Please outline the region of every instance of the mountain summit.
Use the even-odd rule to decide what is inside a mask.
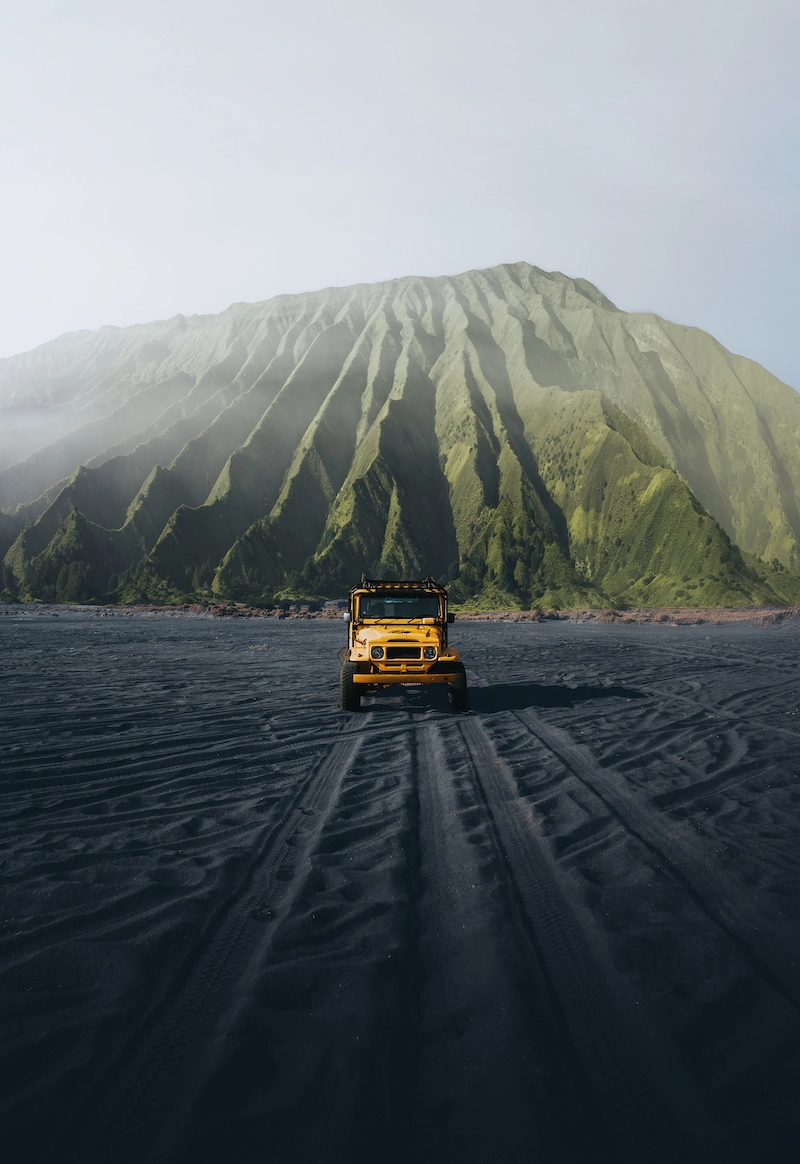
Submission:
[[[268,602],[281,594],[341,595],[363,571],[385,576],[437,576],[463,601],[511,606],[627,603],[705,605],[800,601],[800,396],[752,361],[731,354],[706,333],[649,315],[624,313],[588,282],[519,263],[443,278],[409,278],[234,305],[222,314],[72,334],[0,363],[0,536],[6,592],[55,601],[105,599],[169,601],[200,595]]]

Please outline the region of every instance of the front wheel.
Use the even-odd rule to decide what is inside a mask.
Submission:
[[[468,695],[466,674],[463,664],[459,663],[456,671],[451,682],[448,683],[448,698],[451,709],[457,712],[466,712],[468,709]]]
[[[357,671],[357,664],[346,661],[341,664],[340,679],[340,701],[341,709],[345,711],[356,712],[360,710],[361,695],[358,686],[354,683],[353,678]]]

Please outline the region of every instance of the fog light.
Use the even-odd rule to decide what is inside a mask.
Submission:
[[[373,646],[371,649],[371,658],[375,660],[381,660],[384,656],[384,649],[380,646]]]
[[[436,648],[432,646],[426,646],[423,651],[423,655],[426,660],[432,660],[436,658],[437,652]]]

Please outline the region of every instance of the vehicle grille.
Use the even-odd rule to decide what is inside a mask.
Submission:
[[[395,647],[389,646],[386,649],[386,655],[387,659],[421,659],[421,647],[401,646]]]

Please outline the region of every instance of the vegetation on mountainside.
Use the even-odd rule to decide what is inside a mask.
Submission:
[[[62,524],[44,552],[23,563],[19,573],[14,572],[12,559],[9,581],[11,592],[25,602],[35,598],[48,602],[65,603],[96,601],[105,595],[110,574],[109,565],[111,561],[104,531],[90,523],[78,510],[73,510]]]
[[[415,280],[321,293],[228,312],[224,343],[213,319],[161,325],[159,338],[137,349],[133,330],[117,360],[92,348],[73,373],[84,403],[98,391],[94,419],[73,433],[49,460],[44,451],[0,475],[0,495],[24,502],[13,515],[0,514],[4,595],[53,601],[179,601],[208,598],[267,603],[280,596],[340,596],[360,574],[439,577],[463,605],[494,607],[730,605],[800,601],[800,397],[749,362],[731,355],[702,333],[619,311],[591,285],[519,264],[445,280]],[[94,458],[61,484],[52,478],[78,449]]]
[[[0,561],[2,561],[5,555],[20,533],[20,525],[9,515],[0,512]]]

